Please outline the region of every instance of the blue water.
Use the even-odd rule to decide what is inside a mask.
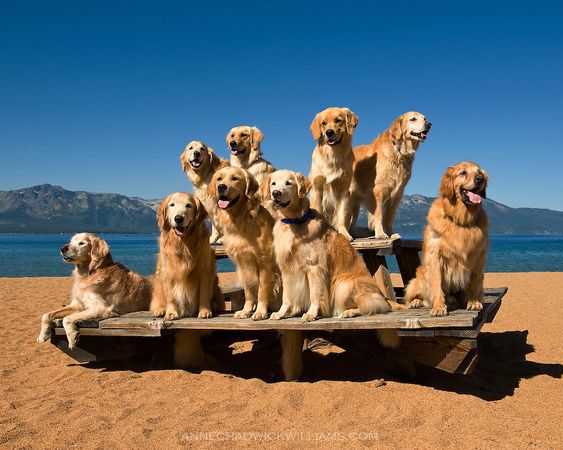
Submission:
[[[71,234],[0,234],[0,277],[55,276],[67,276],[72,270],[72,266],[63,262],[58,248],[70,240]],[[486,270],[490,272],[563,271],[563,236],[497,236],[491,236],[491,241]],[[107,234],[101,236],[109,243],[113,259],[146,276],[154,273],[158,248],[157,241],[158,235],[148,234]],[[234,271],[234,266],[229,259],[218,260],[218,271]],[[388,262],[391,272],[399,272],[394,257],[389,257]],[[403,236],[407,238],[418,238],[415,236]]]

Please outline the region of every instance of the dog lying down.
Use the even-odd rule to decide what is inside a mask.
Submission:
[[[105,240],[90,233],[80,233],[74,235],[68,244],[61,247],[60,251],[65,262],[74,264],[75,268],[72,274],[73,283],[70,304],[59,309],[46,313],[42,316],[41,329],[37,342],[42,343],[49,339],[53,320],[62,318],[65,331],[70,349],[75,348],[79,337],[79,332],[75,322],[93,319],[103,319],[136,311],[148,310],[150,304],[152,292],[151,282],[146,278],[113,261],[108,245]]]

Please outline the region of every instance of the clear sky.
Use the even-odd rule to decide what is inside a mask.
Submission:
[[[348,106],[360,117],[354,144],[369,143],[400,114],[411,109],[423,112],[434,125],[427,141],[419,148],[407,193],[435,195],[441,175],[447,166],[465,160],[476,161],[490,172],[489,197],[511,206],[534,206],[563,210],[563,2],[440,2],[224,1],[2,1],[0,7],[0,189],[13,189],[48,182],[73,190],[120,193],[158,199],[173,191],[190,189],[177,159],[187,141],[201,139],[226,158],[225,134],[233,125],[257,125],[264,133],[263,152],[278,167],[308,172],[314,142],[308,128],[316,112],[330,106]]]

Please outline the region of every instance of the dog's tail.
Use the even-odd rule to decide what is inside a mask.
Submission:
[[[205,355],[201,343],[201,338],[202,332],[197,330],[183,330],[177,332],[175,335],[174,352],[174,363],[175,367],[183,369],[200,366],[205,362]]]
[[[304,339],[303,331],[287,330],[289,331],[281,331],[282,359],[282,365],[285,381],[296,381],[300,378],[302,370],[302,354]]]
[[[404,304],[408,306],[414,299],[418,299],[423,300],[422,295],[421,287],[420,285],[420,281],[417,273],[417,277],[413,278],[407,285],[405,289]]]

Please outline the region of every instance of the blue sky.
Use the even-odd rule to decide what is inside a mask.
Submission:
[[[447,166],[463,160],[476,161],[490,172],[489,197],[511,206],[534,206],[563,210],[563,86],[563,8],[560,2],[408,2],[281,2],[3,1],[0,10],[0,189],[11,189],[49,182],[73,190],[112,192],[157,199],[173,191],[190,189],[177,160],[187,140],[201,139],[226,158],[225,133],[236,124],[257,125],[264,133],[263,152],[278,167],[308,172],[314,142],[308,128],[316,112],[329,106],[348,106],[360,117],[354,144],[371,142],[397,115],[409,110],[421,110],[434,124],[427,142],[420,147],[406,192],[435,195],[441,175]]]

